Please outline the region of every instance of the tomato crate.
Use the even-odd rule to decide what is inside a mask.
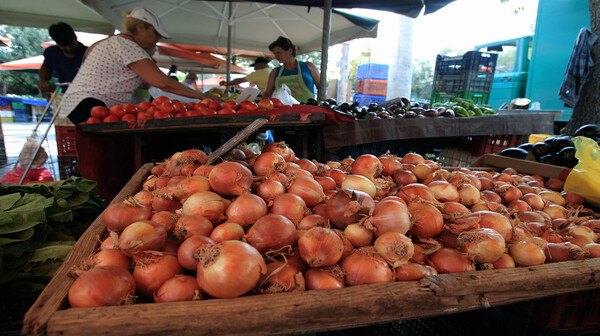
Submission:
[[[55,125],[55,130],[57,147],[58,151],[58,156],[68,156],[75,157],[77,156],[76,145],[76,126],[63,126]]]
[[[79,171],[77,157],[73,156],[58,156],[58,160],[59,172],[60,179],[66,179],[72,176],[81,176]]]
[[[369,79],[388,80],[388,75],[389,65],[385,64],[371,63],[360,64],[357,68],[356,79]]]
[[[489,100],[489,92],[485,93],[486,92],[473,92],[469,91],[453,92],[443,92],[434,90],[431,97],[430,101],[433,105],[433,103],[442,103],[446,102],[451,101],[451,99],[456,97],[459,98],[464,98],[472,100],[476,104],[487,104]]]
[[[361,94],[355,94],[355,96],[354,100],[358,102],[360,106],[367,106],[372,103],[378,103],[378,104],[383,102],[386,100],[386,96],[369,95]]]
[[[473,139],[472,140],[469,147],[473,156],[480,156],[486,154],[494,154],[499,152],[504,149],[511,147],[516,147],[523,143],[523,135],[493,135],[489,136],[485,136],[469,137]]]
[[[388,82],[387,80],[367,79],[361,79],[356,82],[355,92],[361,94],[379,96],[387,96],[387,88]]]
[[[438,159],[438,163],[445,167],[470,167],[479,157],[472,155],[471,151],[460,148],[443,148],[440,153]]]
[[[433,90],[443,92],[459,92],[463,91],[484,93],[485,92],[490,93],[493,80],[493,73],[476,71],[463,71],[465,72],[449,73],[445,74],[441,73],[435,73],[433,81]]]
[[[470,51],[461,56],[455,56],[453,57],[441,55],[437,55],[435,69],[435,73],[448,73],[468,71],[475,71],[488,72],[493,74],[495,70],[498,54],[492,53],[485,53],[477,51]]]

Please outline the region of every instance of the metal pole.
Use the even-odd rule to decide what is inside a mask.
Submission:
[[[330,40],[331,23],[332,7],[332,0],[325,0],[324,3],[323,29],[322,30],[321,64],[320,75],[320,80],[317,99],[320,101],[326,99],[327,75],[328,51]]]
[[[228,24],[227,50],[226,80],[227,84],[231,79],[230,80],[231,70],[231,54],[232,34],[233,18],[232,1],[228,1],[228,11],[229,11],[227,24]]]

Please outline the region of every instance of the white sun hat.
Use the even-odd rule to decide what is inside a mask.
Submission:
[[[159,35],[166,39],[170,39],[171,35],[167,32],[164,26],[157,16],[149,10],[143,7],[137,7],[131,11],[131,13],[126,17],[132,17],[143,21],[148,23],[152,25]]]

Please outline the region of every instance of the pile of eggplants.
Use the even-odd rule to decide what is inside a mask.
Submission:
[[[591,138],[600,144],[600,124],[588,124],[579,128],[573,136],[565,135],[557,135],[549,137],[542,141],[534,144],[528,143],[521,144],[517,147],[506,148],[497,154],[520,159],[526,159],[530,154],[537,162],[567,167],[572,168],[579,162],[575,156],[576,151],[573,143],[572,138],[578,136],[583,136]]]

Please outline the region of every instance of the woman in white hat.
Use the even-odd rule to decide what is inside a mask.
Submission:
[[[90,116],[90,110],[96,106],[110,107],[131,102],[131,94],[144,81],[150,85],[168,92],[188,97],[202,99],[206,98],[219,99],[211,95],[207,95],[192,89],[165,75],[155,64],[147,51],[152,50],[160,39],[171,37],[157,17],[150,11],[142,7],[137,7],[126,16],[123,23],[123,33],[109,37],[96,43],[90,47],[81,68],[66,92],[59,109],[59,116],[69,118],[73,123],[77,124],[87,120]]]

